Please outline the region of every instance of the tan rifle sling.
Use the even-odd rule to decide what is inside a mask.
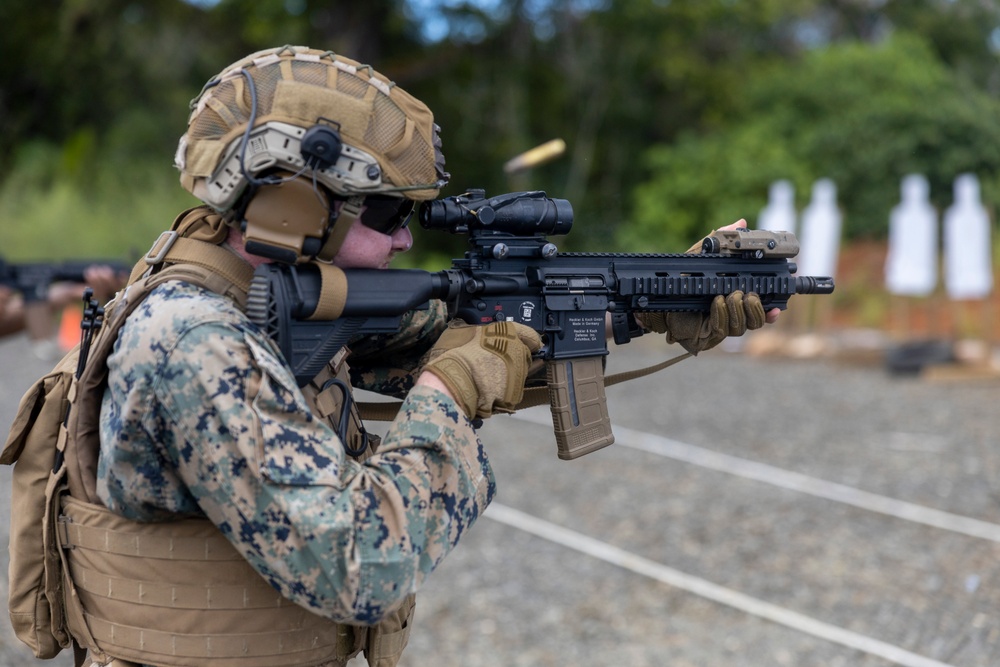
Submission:
[[[667,368],[692,356],[692,353],[683,353],[659,363],[640,369],[618,373],[604,378],[605,387],[646,376]],[[393,421],[402,404],[400,401],[384,402],[359,402],[358,407],[361,415],[365,420],[380,421]],[[516,406],[515,411],[549,403],[551,399],[549,386],[529,387],[525,389],[521,402]]]

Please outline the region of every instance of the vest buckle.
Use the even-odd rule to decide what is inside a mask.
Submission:
[[[59,546],[63,549],[70,550],[75,549],[75,545],[71,543],[69,534],[68,525],[72,522],[71,518],[64,514],[59,514],[57,522],[59,537]]]
[[[146,263],[150,265],[160,264],[164,260],[179,236],[178,232],[170,230],[161,233],[144,258]]]

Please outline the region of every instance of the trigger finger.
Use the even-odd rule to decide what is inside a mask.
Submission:
[[[526,326],[518,328],[517,334],[522,343],[533,353],[538,351],[542,346],[542,341],[540,335],[533,329]]]

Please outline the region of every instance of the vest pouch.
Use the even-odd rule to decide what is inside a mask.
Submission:
[[[52,544],[46,546],[48,520],[46,496],[58,446],[64,445],[65,431],[63,424],[68,406],[77,356],[76,349],[61,360],[52,372],[38,380],[23,396],[0,458],[0,463],[13,465],[11,494],[9,595],[8,606],[12,626],[17,637],[30,648],[37,658],[50,659],[70,645],[62,611],[61,575],[58,570],[58,553]]]
[[[396,611],[386,615],[379,624],[368,629],[367,645],[364,651],[367,660],[370,667],[395,667],[400,659],[403,651],[408,643],[415,606],[415,595],[410,594]]]

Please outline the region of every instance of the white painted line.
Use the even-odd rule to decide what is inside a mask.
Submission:
[[[820,621],[796,612],[752,597],[685,573],[504,505],[493,502],[483,516],[565,547],[729,607],[779,624],[797,631],[881,658],[905,667],[953,667],[947,664],[911,652],[897,646]]]
[[[722,453],[648,433],[613,425],[616,441],[615,445],[642,451],[783,488],[939,529],[1000,543],[1000,525],[865,491],[860,489]],[[546,412],[527,410],[511,416],[528,422],[551,426],[551,416]]]

